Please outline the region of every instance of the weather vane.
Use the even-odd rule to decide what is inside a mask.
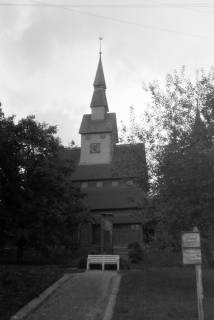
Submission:
[[[100,49],[99,53],[101,56],[102,52],[102,42],[103,38],[101,37],[99,37],[100,45]]]

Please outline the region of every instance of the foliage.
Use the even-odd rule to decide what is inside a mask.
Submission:
[[[0,117],[0,175],[1,233],[1,239],[4,244],[11,243],[16,245],[18,249],[18,258],[21,259],[24,246],[33,246],[47,251],[50,248],[59,245],[68,245],[70,241],[70,230],[83,216],[82,196],[80,192],[71,182],[70,178],[73,168],[72,163],[63,159],[60,155],[63,149],[60,144],[59,139],[55,137],[56,131],[56,127],[47,125],[46,123],[38,123],[33,116],[29,116],[15,124],[13,117],[6,118],[1,110]]]
[[[214,149],[211,140],[208,139],[209,133],[202,121],[200,122],[204,129],[202,131],[196,117],[196,121],[188,138],[178,143],[172,140],[164,149],[159,159],[158,192],[157,200],[158,204],[157,209],[161,211],[162,215],[161,221],[162,225],[161,232],[168,232],[172,237],[167,237],[171,244],[177,246],[180,242],[180,232],[183,230],[191,230],[196,224],[202,233],[202,237],[209,237],[213,231],[213,217],[214,201],[213,197],[214,183]]]
[[[202,70],[197,72],[197,76],[195,81],[191,81],[186,74],[185,67],[182,67],[180,71],[176,71],[172,74],[167,74],[165,85],[161,86],[157,81],[150,82],[142,88],[148,96],[150,100],[141,120],[136,119],[134,111],[134,107],[130,107],[130,125],[128,126],[123,124],[120,139],[123,142],[128,142],[133,143],[140,142],[144,142],[146,147],[146,153],[149,170],[150,181],[152,189],[152,193],[156,192],[156,184],[157,170],[159,163],[159,156],[162,152],[165,146],[173,139],[178,141],[189,135],[194,121],[197,107],[199,107],[204,120],[209,128],[211,134],[213,134],[214,127],[212,122],[214,115],[213,107],[214,99],[213,95],[214,83],[214,71],[212,67],[207,74]]]
[[[128,245],[128,251],[129,257],[132,263],[135,263],[141,261],[143,257],[143,253],[141,245],[137,242],[133,242]]]
[[[147,157],[150,169],[151,203],[152,211],[148,209],[148,216],[158,221],[155,236],[155,244],[162,247],[170,247],[179,248],[181,231],[188,230],[197,224],[205,241],[211,242],[214,234],[214,222],[213,218],[214,200],[213,196],[214,184],[214,149],[213,145],[214,127],[214,70],[212,69],[206,74],[203,70],[197,73],[195,82],[188,79],[183,67],[180,72],[176,71],[172,74],[167,75],[165,89],[161,88],[157,82],[149,83],[145,90],[150,94],[151,102],[149,108],[145,113],[143,123],[134,125],[134,117],[131,118],[132,133],[129,138],[133,140],[132,134],[138,139],[144,141],[146,145]]]
[[[87,263],[87,257],[85,256],[83,256],[79,258],[78,264],[78,268],[82,269],[86,269]]]

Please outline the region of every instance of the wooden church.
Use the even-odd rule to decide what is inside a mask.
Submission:
[[[118,144],[118,135],[116,113],[110,112],[106,96],[106,86],[101,57],[101,52],[94,82],[94,90],[90,106],[91,112],[83,115],[79,131],[81,135],[81,148],[66,149],[64,156],[68,159],[72,159],[76,166],[72,178],[73,182],[79,186],[86,195],[85,199],[86,203],[90,210],[90,214],[88,222],[81,225],[81,245],[90,248],[94,252],[123,254],[127,252],[128,244],[135,242],[143,243],[143,226],[145,209],[147,200],[148,178],[144,144],[140,143],[136,144]]]

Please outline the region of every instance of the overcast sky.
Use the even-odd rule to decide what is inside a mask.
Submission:
[[[58,134],[66,146],[72,139],[79,143],[78,131],[83,113],[90,113],[89,107],[93,91],[93,83],[98,62],[99,43],[98,38],[103,36],[102,52],[103,64],[107,87],[107,97],[110,111],[117,113],[118,124],[121,120],[126,121],[130,105],[135,107],[137,114],[141,113],[146,104],[145,94],[142,89],[142,81],[159,80],[163,82],[167,73],[186,65],[188,74],[193,75],[196,69],[203,68],[207,69],[214,64],[214,2],[168,0],[169,6],[162,0],[119,0],[52,0],[38,1],[20,0],[6,1],[0,0],[0,100],[6,115],[16,114],[17,118],[24,117],[30,114],[35,114],[37,119],[58,126]],[[46,6],[53,3],[57,6]]]

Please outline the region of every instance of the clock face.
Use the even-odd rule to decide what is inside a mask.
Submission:
[[[91,143],[90,146],[90,153],[100,153],[100,143]]]

